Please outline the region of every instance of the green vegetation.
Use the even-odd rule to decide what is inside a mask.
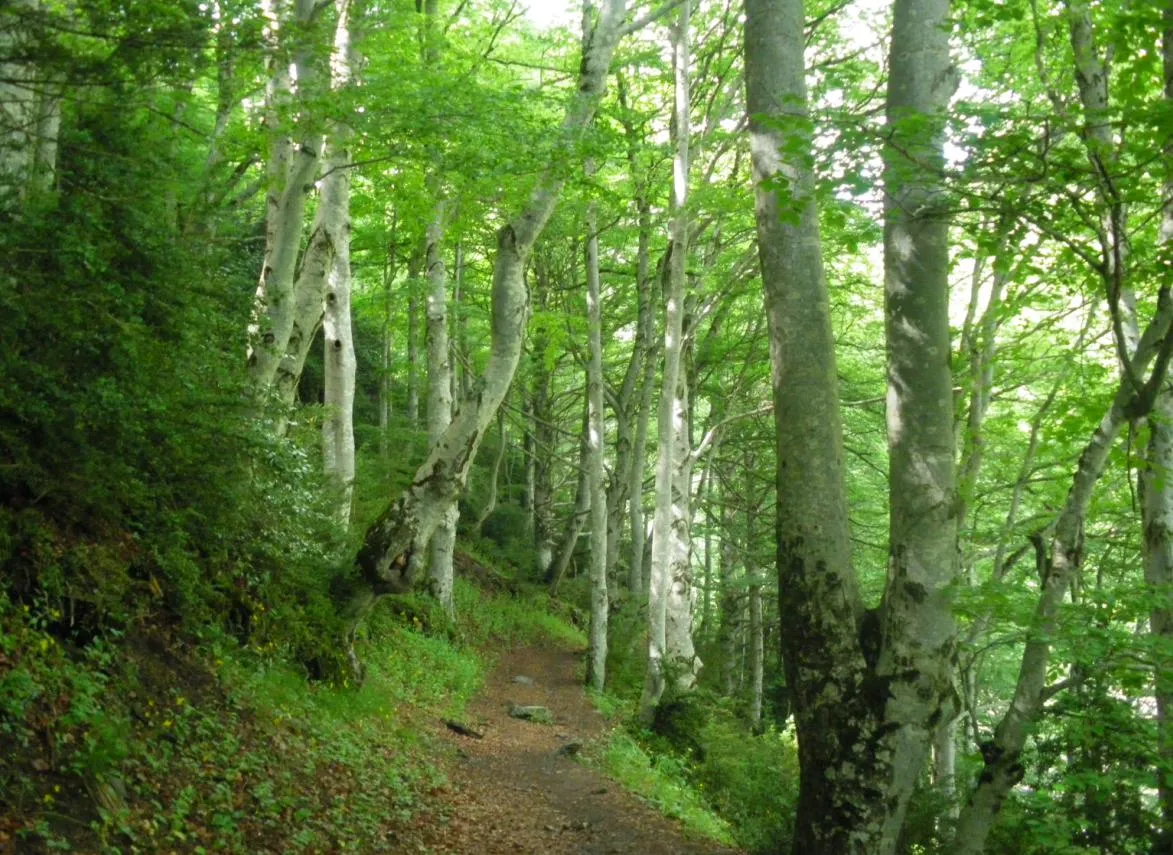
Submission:
[[[484,593],[462,580],[460,617],[450,626],[436,620],[433,604],[417,612],[410,602],[390,603],[373,616],[359,645],[367,671],[361,687],[316,682],[270,642],[245,645],[215,629],[189,637],[113,632],[94,639],[81,652],[49,631],[52,617],[0,598],[0,750],[7,759],[0,782],[5,812],[0,834],[24,851],[88,849],[105,852],[204,851],[279,851],[400,852],[414,811],[443,780],[432,759],[427,731],[439,717],[461,717],[465,704],[478,688],[496,646],[518,642],[581,643],[581,634],[545,610],[540,594],[520,601],[509,595]]]

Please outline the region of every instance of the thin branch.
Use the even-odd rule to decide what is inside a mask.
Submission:
[[[682,4],[685,0],[671,0],[659,9],[627,25],[619,30],[620,38],[631,34],[662,18]]]

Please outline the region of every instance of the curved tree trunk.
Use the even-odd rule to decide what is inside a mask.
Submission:
[[[510,386],[519,361],[528,306],[523,272],[526,260],[553,211],[565,181],[564,163],[593,117],[603,93],[612,56],[620,36],[626,7],[625,0],[607,0],[595,23],[582,60],[578,88],[569,107],[551,161],[520,214],[499,232],[492,287],[491,338],[489,360],[471,393],[417,471],[412,483],[370,526],[356,558],[357,579],[344,596],[343,610],[352,627],[363,618],[381,595],[409,590],[413,582],[413,558],[422,552],[432,534],[463,491],[476,450]]]
[[[311,0],[296,0],[295,22],[284,21],[287,4],[281,0],[262,0],[270,75],[266,93],[265,125],[271,138],[271,151],[267,167],[265,252],[249,330],[248,368],[250,380],[259,403],[269,394],[282,361],[286,357],[297,314],[297,294],[295,275],[307,200],[318,166],[323,140],[321,134],[311,134],[296,145],[286,131],[290,119],[283,114],[295,98],[304,103],[314,87],[317,76],[308,41],[294,55],[292,76],[284,56],[281,34],[286,27],[312,31],[321,8]]]

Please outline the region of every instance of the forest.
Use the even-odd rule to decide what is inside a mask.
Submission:
[[[740,852],[815,855],[1173,855],[1173,68],[1173,0],[5,0],[0,18],[0,853]]]

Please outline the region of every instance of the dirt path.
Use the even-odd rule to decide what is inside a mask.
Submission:
[[[570,741],[588,741],[604,733],[605,723],[584,694],[577,673],[580,656],[559,649],[527,647],[506,653],[487,681],[485,688],[469,709],[465,721],[485,735],[480,740],[445,731],[441,737],[457,750],[448,771],[453,783],[447,819],[430,825],[424,834],[425,848],[436,853],[466,853],[470,855],[570,853],[588,855],[700,855],[704,853],[733,853],[714,843],[687,837],[683,829],[597,772],[558,751]],[[511,704],[546,706],[554,713],[555,725],[543,725],[511,718],[508,713]],[[515,677],[529,678],[533,685],[514,681]]]

